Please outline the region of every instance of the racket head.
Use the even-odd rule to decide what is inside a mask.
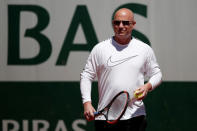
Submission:
[[[128,105],[130,98],[129,93],[126,91],[122,91],[120,92],[115,96],[114,97],[111,101],[108,106],[106,115],[105,115],[107,123],[112,124],[114,124],[118,122],[124,114],[128,106]]]

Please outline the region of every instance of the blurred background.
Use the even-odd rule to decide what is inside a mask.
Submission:
[[[93,122],[87,122],[83,117],[83,109],[79,85],[80,75],[83,69],[89,54],[94,45],[114,35],[111,23],[113,13],[118,9],[124,7],[133,10],[137,24],[133,32],[133,36],[149,44],[154,50],[163,74],[163,82],[160,86],[150,93],[144,101],[146,106],[147,111],[148,127],[147,131],[178,131],[197,130],[197,94],[197,63],[196,59],[197,55],[197,18],[196,14],[197,10],[197,0],[104,0],[22,0],[0,0],[0,130],[5,131],[94,131]],[[97,81],[95,80],[92,87],[92,100],[95,108],[98,100],[97,87]]]

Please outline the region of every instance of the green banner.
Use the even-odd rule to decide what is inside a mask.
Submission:
[[[94,131],[94,122],[88,122],[84,119],[83,114],[83,110],[79,86],[79,82],[0,82],[0,101],[1,105],[0,114],[1,121],[0,126],[2,131]],[[149,93],[148,97],[145,99],[145,103],[147,112],[148,127],[147,131],[176,131],[197,130],[196,122],[197,98],[196,94],[197,88],[197,82],[163,82],[160,86],[153,91]],[[98,94],[97,93],[97,83],[93,83],[92,100],[95,107],[96,107]]]

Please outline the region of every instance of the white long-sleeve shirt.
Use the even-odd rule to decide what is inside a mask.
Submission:
[[[126,45],[121,45],[116,42],[113,38],[110,38],[102,42],[101,42],[94,47],[89,56],[87,62],[83,71],[81,74],[80,88],[81,90],[83,104],[84,103],[91,100],[91,84],[97,75],[98,81],[98,87],[99,97],[98,110],[103,109],[111,100],[116,94],[123,90],[127,90],[132,98],[133,92],[140,86],[144,85],[145,78],[149,78],[148,82],[151,83],[153,90],[161,81],[162,75],[158,64],[157,63],[156,58],[153,51],[151,47],[144,43],[134,38]],[[136,101],[135,104],[129,104],[129,105],[125,113],[121,119],[128,119],[137,116],[141,115],[145,115],[145,108],[143,102],[139,101]],[[103,120],[105,118],[101,116],[96,118],[98,119]]]

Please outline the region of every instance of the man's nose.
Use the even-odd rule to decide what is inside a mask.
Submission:
[[[122,22],[121,21],[119,27],[123,28],[124,26]]]

